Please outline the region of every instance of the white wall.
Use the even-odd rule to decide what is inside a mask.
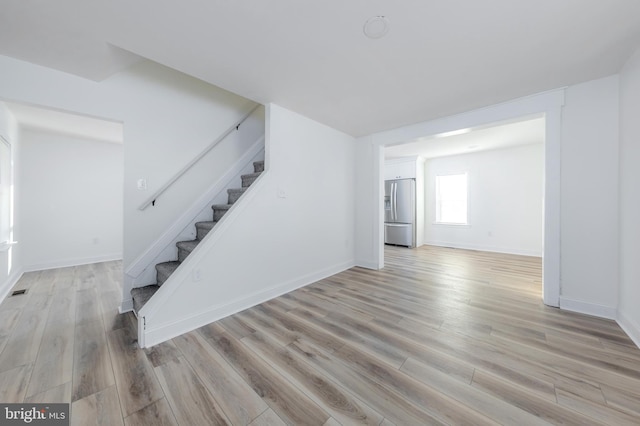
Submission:
[[[627,62],[620,75],[620,227],[620,279],[618,320],[625,330],[634,340],[636,344],[640,346],[640,194],[638,187],[640,180],[640,111],[640,49]]]
[[[216,153],[200,164],[152,207],[143,212],[137,210],[138,206],[170,177],[249,109],[253,104],[243,98],[175,71],[151,62],[142,62],[99,83],[10,58],[0,56],[0,67],[3,77],[0,81],[0,98],[29,103],[124,122],[124,264],[125,268],[169,226],[186,205],[190,205],[207,187],[224,173],[228,165],[234,163],[255,140],[239,141],[231,137],[216,149]],[[138,191],[135,184],[140,177],[148,180],[149,191]]]
[[[21,133],[21,151],[19,181],[20,227],[21,233],[20,244],[22,267],[26,270],[36,270],[116,259],[122,258],[123,170],[123,146],[119,144],[89,140],[33,129],[24,129]]]
[[[543,217],[544,151],[543,144],[532,144],[510,148],[430,159],[425,163],[425,244],[536,256],[542,256]],[[436,224],[435,193],[435,180],[437,175],[455,174],[468,173],[468,225],[448,225]]]
[[[238,206],[224,217],[212,236],[208,238],[192,253],[138,315],[145,316],[147,333],[144,345],[153,344],[335,273],[354,265],[355,204],[355,143],[352,137],[271,103],[267,109],[266,171],[250,188]],[[201,281],[194,281],[193,270],[199,270]]]
[[[382,213],[383,209],[382,201],[384,162],[383,147],[374,144],[371,136],[356,139],[356,232],[355,250],[356,256],[356,262],[358,266],[374,269],[383,268],[382,244],[378,244],[378,237],[381,233],[383,217]],[[377,163],[377,167],[372,166]]]
[[[19,260],[17,255],[18,248],[16,245],[0,250],[0,301],[3,300],[7,293],[18,278],[21,271]],[[4,103],[0,102],[0,135],[11,144],[12,154],[15,160],[19,153],[19,141],[17,125],[13,116]],[[14,241],[20,238],[15,228],[13,237]]]
[[[618,157],[618,75],[568,87],[566,91],[566,101],[563,111],[562,130],[562,168],[561,191],[562,197],[561,228],[561,307],[607,317],[614,319],[618,300]]]

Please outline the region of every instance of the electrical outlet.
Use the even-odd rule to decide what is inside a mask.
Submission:
[[[198,268],[193,271],[193,281],[196,282],[201,281],[202,277],[201,273],[201,269]]]

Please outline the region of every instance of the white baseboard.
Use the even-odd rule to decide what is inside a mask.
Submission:
[[[133,311],[133,301],[130,297],[129,299],[122,300],[122,301],[118,309],[119,313],[122,314],[131,311]]]
[[[6,297],[7,297],[11,290],[21,278],[25,271],[21,269],[18,269],[8,276],[6,281],[0,288],[0,302],[4,301]]]
[[[640,325],[631,320],[621,312],[618,309],[617,316],[617,322],[623,330],[635,344],[640,349]]]
[[[361,267],[374,270],[379,270],[380,268],[377,262],[373,261],[365,260],[358,260],[355,262],[355,266]]]
[[[478,244],[472,244],[453,242],[449,242],[425,240],[424,245],[429,245],[441,247],[447,247],[470,250],[482,251],[517,255],[538,257],[542,257],[542,251],[505,247],[497,247]]]
[[[561,309],[603,318],[615,320],[618,316],[617,309],[613,307],[601,305],[560,297],[560,309]]]
[[[207,310],[172,323],[162,324],[155,327],[151,324],[147,324],[141,347],[150,347],[223,318],[254,306],[279,296],[323,279],[355,266],[355,261],[349,261],[323,269],[272,287],[249,296],[240,298],[223,305],[214,306]]]
[[[109,254],[91,257],[58,260],[36,264],[27,265],[23,267],[23,272],[29,272],[38,271],[84,265],[111,261],[122,260],[122,253],[112,253],[114,254]]]

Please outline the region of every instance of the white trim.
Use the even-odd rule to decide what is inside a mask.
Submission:
[[[454,248],[459,249],[482,251],[500,253],[517,255],[538,257],[542,257],[542,253],[535,250],[531,250],[507,247],[502,247],[488,246],[477,244],[469,244],[427,240],[424,244],[433,246]]]
[[[243,194],[242,199],[232,205],[230,209],[207,235],[205,239],[200,243],[163,284],[149,301],[138,311],[138,343],[141,348],[148,346],[146,319],[150,317],[150,322],[153,321],[153,315],[159,315],[162,319],[162,312],[156,312],[167,304],[172,295],[181,288],[181,284],[185,281],[194,268],[202,259],[207,248],[217,243],[220,237],[229,227],[236,217],[234,211],[240,212],[247,206],[264,183],[269,174],[268,163],[265,162],[265,169]],[[181,332],[166,338],[167,340],[180,334],[193,330],[195,328],[185,329]],[[181,324],[185,321],[181,320],[177,322]],[[128,276],[124,278],[128,283]],[[127,287],[123,285],[123,292]],[[154,345],[162,341],[155,341]]]
[[[412,156],[399,157],[386,159],[384,161],[385,165],[388,164],[401,164],[409,162],[416,162],[420,161],[425,162],[425,160],[422,156],[414,155]]]
[[[545,174],[543,276],[542,296],[545,305],[559,307],[560,289],[560,210],[561,196],[560,192],[562,121],[562,108],[565,102],[565,87],[531,95],[459,114],[405,126],[371,135],[373,143],[383,147],[410,142],[422,137],[444,133],[464,128],[473,128],[488,124],[534,115],[545,114]],[[378,234],[378,246],[372,248],[379,251],[380,264],[384,263],[383,243],[382,235]],[[374,161],[374,176],[382,172],[384,166]],[[375,202],[378,209],[383,210],[382,195]],[[379,183],[384,189],[384,184],[381,179]]]
[[[122,253],[115,253],[111,254],[82,258],[59,260],[37,264],[27,265],[23,267],[23,272],[29,272],[38,271],[84,265],[111,261],[122,260],[123,258]]]
[[[597,317],[616,320],[617,316],[617,309],[613,307],[595,304],[587,302],[560,297],[559,305],[560,308],[565,310],[589,315]]]
[[[558,93],[559,98],[557,106],[548,106],[545,112],[544,179],[543,252],[543,262],[542,293],[543,301],[546,305],[558,307],[560,303],[561,287],[561,174],[562,115],[562,107],[564,103],[565,89]]]
[[[380,269],[378,263],[372,261],[364,260],[356,260],[354,267],[355,266],[356,266],[374,270],[378,270]]]
[[[263,148],[264,142],[264,134],[235,162],[231,168],[225,173],[204,192],[166,231],[127,267],[125,274],[133,278],[137,278],[142,272],[152,264],[155,260],[191,222],[204,208],[211,204],[211,200],[222,191],[230,185],[233,180]]]
[[[640,325],[637,324],[624,315],[619,309],[617,312],[617,317],[616,321],[623,330],[636,345],[640,349]]]
[[[263,184],[268,175],[268,170],[266,169],[247,189],[243,194],[241,201],[235,202],[216,225],[180,265],[169,277],[163,284],[149,301],[142,307],[138,313],[140,317],[153,318],[157,311],[165,305],[171,297],[174,292],[179,291],[182,282],[187,279],[192,270],[194,265],[203,260],[203,253],[207,252],[208,248],[216,244],[220,237],[231,225],[235,221],[237,216],[234,212],[241,212],[250,202]]]
[[[377,145],[373,142],[372,152],[374,168],[373,173],[373,182],[372,180],[374,198],[371,200],[374,204],[371,209],[374,213],[373,220],[373,242],[374,246],[372,252],[376,257],[377,269],[384,269],[384,221],[385,215],[383,202],[385,193],[384,168],[385,161],[384,154],[384,146]]]
[[[22,276],[26,271],[22,270],[23,269],[19,269],[8,276],[6,281],[3,286],[0,287],[0,302],[4,301],[13,287],[15,286]]]
[[[12,246],[17,244],[19,242],[15,241],[4,241],[0,243],[0,252],[9,250]]]
[[[122,300],[120,305],[118,309],[119,313],[122,314],[131,311],[133,311],[133,301],[130,297],[129,299]]]
[[[168,324],[164,324],[146,329],[144,339],[141,347],[150,347],[223,318],[254,306],[304,286],[308,285],[355,266],[354,261],[349,261],[294,279],[246,297],[240,298],[226,304],[216,306],[183,319]],[[144,318],[139,316],[139,327]]]
[[[123,277],[122,288],[123,289],[121,298],[121,303],[119,307],[119,312],[124,313],[133,310],[133,302],[131,296],[130,290],[134,287],[135,279],[129,276],[125,273],[123,273]]]

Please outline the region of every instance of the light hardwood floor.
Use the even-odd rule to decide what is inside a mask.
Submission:
[[[25,295],[6,298],[0,306],[0,402],[70,402],[73,425],[204,425],[215,424],[252,425],[341,425],[504,424],[508,425],[571,424],[640,425],[640,351],[614,322],[547,308],[540,302],[541,259],[425,246],[416,250],[386,247],[386,268],[380,271],[354,268],[146,350],[137,348],[135,317],[116,314],[120,293],[121,264],[113,262],[25,274],[16,287],[28,289]]]

